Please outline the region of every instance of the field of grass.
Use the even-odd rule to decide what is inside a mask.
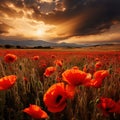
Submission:
[[[120,52],[118,46],[117,50],[111,50],[112,48],[105,50],[98,49],[98,51],[93,50],[89,49],[84,50],[82,49],[70,49],[72,50],[67,49],[63,50],[59,49],[55,50],[41,50],[9,49],[0,49],[0,107],[0,120],[36,120],[33,116],[28,114],[23,111],[24,109],[29,107],[30,104],[36,105],[46,112],[48,116],[47,118],[40,118],[38,119],[53,120],[119,120],[120,118],[120,59]],[[81,71],[87,74],[89,73],[92,77],[90,78],[94,80],[94,73],[98,71],[105,70],[109,71],[109,75],[106,75],[103,80],[100,74],[97,77],[102,79],[102,82],[99,86],[95,87],[94,85],[86,86],[83,82],[77,85],[70,85],[70,86],[74,87],[74,95],[72,99],[68,99],[65,95],[65,100],[59,105],[54,106],[55,102],[61,102],[61,97],[60,100],[52,101],[52,98],[48,98],[49,103],[55,107],[56,113],[49,110],[44,100],[44,97],[49,88],[53,85],[59,83],[65,83],[63,84],[68,85],[70,84],[63,79],[63,73],[67,70],[72,70],[77,71]],[[16,81],[12,86],[8,88],[3,89],[7,83],[3,86],[2,78],[10,75],[14,75],[17,77]],[[109,99],[108,102],[109,104],[106,103],[104,110],[97,106],[100,102],[101,97],[110,99],[114,101],[109,103]],[[75,77],[73,73],[67,78],[74,80],[73,83],[77,80],[79,75],[75,73]],[[51,72],[49,70],[46,76],[45,72],[48,67],[55,67],[55,71]],[[16,56],[16,59],[6,58],[4,57],[8,54],[12,54]],[[65,108],[57,112],[58,107],[64,103],[66,104]],[[110,111],[112,109],[110,105],[115,103],[117,109]],[[78,79],[83,79],[82,76]],[[37,116],[35,112],[32,113]],[[95,64],[100,63],[98,66]],[[59,97],[59,92],[57,93]]]

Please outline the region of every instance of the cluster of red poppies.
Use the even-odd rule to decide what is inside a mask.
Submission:
[[[102,62],[98,59],[96,59],[95,70],[96,71],[92,74],[87,72],[87,66],[85,65],[82,71],[81,69],[80,71],[79,67],[75,66],[70,69],[65,70],[62,74],[62,81],[60,81],[56,83],[49,87],[49,88],[45,93],[43,97],[43,100],[48,110],[49,111],[54,113],[63,111],[67,105],[67,101],[68,99],[70,100],[74,99],[74,98],[76,87],[81,85],[87,87],[93,87],[97,88],[101,87],[102,84],[104,79],[108,76],[110,75],[109,70],[96,70],[98,69],[102,66]],[[109,113],[115,113],[113,112],[120,114],[120,101],[115,102],[115,101],[110,98],[107,98],[101,97],[97,106],[102,110],[104,115],[109,115]],[[28,114],[34,118],[38,119],[39,118],[47,118],[48,116],[46,112],[42,110],[39,106],[31,104],[30,105],[29,107],[24,109],[23,112],[24,112]],[[15,75],[8,75],[10,76],[6,76],[0,79],[0,90],[6,90],[12,87],[15,83],[17,79],[17,76]],[[59,60],[55,60],[57,61],[54,61],[55,66],[51,66],[46,68],[44,74],[44,76],[49,77],[56,71],[57,71],[57,66],[62,67],[63,63],[63,61]],[[17,56],[13,54],[6,54],[4,58],[5,62],[9,63],[13,62],[17,60]],[[33,59],[35,60],[39,60],[39,56],[34,56]]]

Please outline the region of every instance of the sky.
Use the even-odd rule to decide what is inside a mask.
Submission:
[[[0,39],[15,40],[44,40],[50,42],[55,42],[59,43],[63,42],[72,43],[76,43],[80,44],[85,43],[89,44],[90,43],[120,43],[120,0],[0,0]]]

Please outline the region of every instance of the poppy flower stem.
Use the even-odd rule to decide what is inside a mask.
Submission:
[[[9,64],[9,69],[12,74],[16,71],[12,64]]]
[[[3,74],[3,76],[6,76],[4,68],[2,63],[0,59],[0,62],[1,70]]]

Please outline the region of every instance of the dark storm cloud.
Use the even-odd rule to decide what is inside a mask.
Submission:
[[[75,34],[76,36],[83,35],[87,35],[96,34],[104,32],[110,28],[115,22],[113,21],[120,22],[120,0],[64,0],[62,1],[64,5],[64,7],[67,9],[64,11],[54,11],[54,14],[46,15],[42,15],[41,17],[37,16],[33,16],[37,19],[41,19],[45,21],[47,23],[57,24],[61,24],[68,21],[72,19],[75,19],[75,21],[71,21],[75,23],[73,23],[69,24],[70,27],[71,24],[75,24],[74,25],[71,29],[72,29],[72,33],[73,37]],[[68,23],[67,25],[66,23],[66,27],[68,27]],[[82,20],[82,24],[81,22]]]
[[[100,33],[111,27],[114,23],[113,21],[120,21],[120,0],[64,0],[65,5],[67,9],[66,11],[69,13],[71,13],[71,17],[73,17],[77,15],[78,17],[77,23],[76,23],[73,34],[76,35],[84,35],[95,34]],[[84,15],[83,18],[84,21],[81,26],[81,15]],[[69,16],[67,14],[63,16],[65,16],[69,18]]]
[[[120,10],[119,5],[120,7],[120,1],[118,0],[99,0],[101,1],[96,0],[95,2],[89,2],[90,0],[88,2],[83,9],[83,13],[85,12],[86,15],[84,23],[82,27],[79,27],[79,23],[78,21],[78,25],[75,29],[74,33],[77,35],[82,35],[95,34],[100,33],[110,28],[114,23],[114,21],[120,21]]]
[[[87,0],[63,0],[64,4],[67,10],[68,9],[73,9],[78,8],[76,7],[80,5],[81,6],[82,6],[84,2],[85,1]],[[79,8],[80,8],[81,7],[79,7]]]

